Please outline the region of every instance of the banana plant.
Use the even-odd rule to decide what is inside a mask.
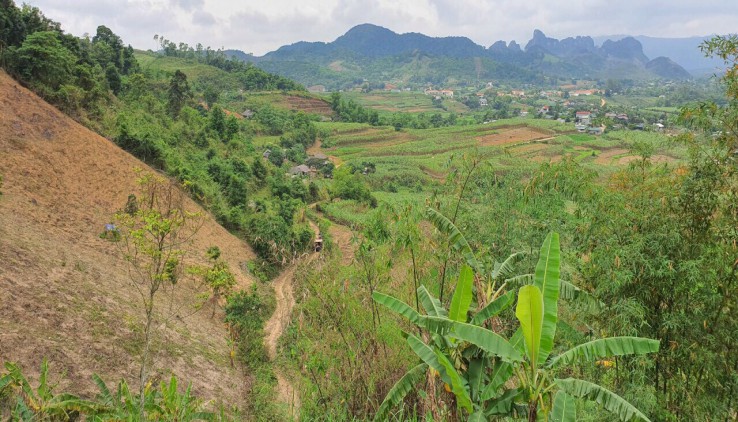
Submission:
[[[147,386],[144,390],[144,406],[148,418],[154,420],[184,421],[205,420],[209,421],[218,419],[215,414],[203,410],[203,402],[191,394],[191,386],[187,388],[184,394],[178,392],[176,377],[172,376],[169,382],[161,382],[159,390]],[[113,393],[98,375],[94,374],[93,379],[100,391],[96,399],[94,411],[90,413],[90,421],[127,421],[131,422],[139,420],[139,409],[140,403],[138,395],[132,394],[127,382],[123,380],[119,381],[117,390]]]
[[[575,397],[593,400],[624,421],[649,420],[643,413],[618,395],[597,384],[572,378],[560,379],[555,377],[557,369],[564,365],[593,361],[607,357],[645,354],[658,351],[659,341],[633,337],[618,337],[594,340],[575,347],[559,355],[551,356],[558,319],[558,304],[560,285],[560,256],[558,234],[550,233],[542,246],[532,283],[519,288],[515,314],[521,325],[509,341],[480,325],[509,306],[514,302],[513,291],[501,296],[471,317],[470,323],[466,323],[471,299],[471,267],[463,269],[448,312],[422,286],[417,290],[427,315],[422,315],[398,299],[376,292],[373,299],[428,331],[434,340],[428,345],[412,334],[407,335],[408,344],[422,361],[398,381],[377,411],[375,421],[384,418],[395,404],[399,404],[428,368],[434,369],[456,397],[458,407],[468,415],[470,421],[484,421],[496,416],[525,417],[530,421],[545,420],[567,422],[576,420]],[[447,352],[451,348],[439,346],[456,344],[463,348],[464,365],[454,365]]]
[[[510,292],[499,297],[473,315],[469,312],[473,297],[473,286],[474,274],[470,266],[464,265],[462,269],[448,310],[421,285],[418,289],[417,294],[426,315],[421,314],[405,303],[391,296],[378,292],[373,293],[374,300],[406,318],[419,327],[428,330],[428,343],[413,334],[407,333],[406,339],[410,347],[422,361],[406,373],[392,388],[375,414],[375,420],[384,420],[394,406],[398,405],[424,376],[430,367],[455,395],[457,406],[468,414],[483,413],[484,407],[507,409],[512,403],[512,395],[508,393],[496,394],[499,379],[490,379],[487,369],[492,361],[522,362],[524,356],[504,338],[482,326],[484,322],[510,307],[514,301],[514,293]]]
[[[54,394],[56,385],[49,382],[48,373],[48,363],[45,358],[41,365],[38,386],[34,389],[28,380],[23,374],[19,365],[7,361],[4,366],[6,371],[0,378],[0,396],[7,394],[15,399],[15,405],[12,411],[12,420],[27,421],[70,420],[91,409],[93,404],[74,395],[66,393]]]

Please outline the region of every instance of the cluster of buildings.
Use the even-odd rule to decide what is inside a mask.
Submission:
[[[454,91],[452,90],[445,89],[439,90],[431,89],[427,89],[424,91],[425,95],[430,95],[436,97],[444,97],[453,98],[454,96]]]

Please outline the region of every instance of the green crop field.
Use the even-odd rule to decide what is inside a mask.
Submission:
[[[453,99],[443,99],[443,104],[447,110],[434,106],[432,100],[432,96],[427,95],[422,92],[415,91],[411,92],[391,92],[375,91],[370,93],[352,92],[347,92],[343,94],[347,99],[351,99],[366,107],[382,111],[395,112],[418,113],[441,113],[445,114],[449,112],[462,113],[470,111],[465,105]]]

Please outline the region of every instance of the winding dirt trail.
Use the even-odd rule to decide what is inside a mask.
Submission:
[[[277,345],[279,340],[290,321],[295,302],[292,284],[298,261],[292,264],[280,274],[273,283],[276,299],[276,308],[273,314],[264,326],[265,336],[265,342],[269,358],[273,362],[277,355]],[[299,394],[294,387],[280,371],[278,368],[274,368],[278,384],[277,388],[278,398],[279,401],[288,405],[289,413],[293,420],[299,420],[299,415],[300,403]],[[312,253],[307,259],[312,260],[316,254]]]
[[[309,263],[318,257],[320,253],[315,252],[301,256],[280,274],[273,282],[273,287],[275,292],[276,306],[273,314],[264,326],[265,338],[265,343],[270,361],[274,362],[277,356],[277,347],[279,340],[290,322],[295,302],[293,287],[294,274],[299,263],[305,260]],[[277,388],[278,400],[288,406],[290,416],[292,420],[299,420],[300,400],[299,393],[294,386],[276,366],[274,372],[278,383]],[[333,223],[329,230],[334,243],[338,246],[341,252],[343,265],[349,265],[353,262],[354,251],[351,245],[352,232],[349,228]],[[318,140],[315,145],[308,150],[309,153],[314,154],[321,151],[321,144]],[[319,228],[313,221],[308,219],[308,223],[317,236],[320,232]],[[329,156],[330,160],[334,162],[336,166],[340,165],[340,161],[337,157]],[[308,206],[314,209],[315,203]]]
[[[265,334],[265,342],[269,358],[273,363],[277,355],[277,347],[279,340],[290,322],[292,311],[295,305],[293,286],[294,275],[299,262],[305,260],[309,263],[319,256],[319,253],[313,252],[300,258],[293,263],[276,278],[273,283],[276,301],[276,307],[274,313],[266,323],[264,328]],[[278,400],[288,406],[290,416],[292,420],[299,420],[300,399],[299,394],[295,387],[283,374],[278,368],[273,368],[278,382],[277,388]],[[319,228],[313,221],[307,220],[310,226],[316,234],[319,234]]]

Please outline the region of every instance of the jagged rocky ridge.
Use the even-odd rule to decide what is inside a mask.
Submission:
[[[465,37],[432,37],[417,33],[398,34],[388,29],[370,24],[362,24],[353,28],[332,42],[300,42],[282,47],[261,57],[249,56],[237,51],[230,51],[234,56],[256,63],[267,70],[282,74],[309,85],[313,82],[304,78],[312,73],[326,73],[330,64],[335,63],[330,69],[336,73],[350,73],[353,78],[373,79],[372,67],[380,63],[384,74],[401,75],[403,66],[424,61],[429,70],[409,76],[419,83],[424,76],[432,83],[439,77],[432,72],[433,66],[442,66],[449,75],[459,81],[475,76],[472,71],[464,72],[475,59],[476,76],[503,79],[525,78],[530,79],[560,78],[639,79],[686,79],[692,76],[677,63],[665,57],[650,60],[644,53],[641,43],[633,37],[626,37],[615,41],[607,40],[599,47],[590,36],[571,37],[560,40],[548,37],[541,30],[536,30],[524,49],[516,42],[497,41],[487,48]],[[288,69],[283,62],[289,62],[292,68]],[[341,62],[337,71],[335,62]],[[479,72],[480,63],[484,73]],[[298,71],[305,75],[297,75]]]

